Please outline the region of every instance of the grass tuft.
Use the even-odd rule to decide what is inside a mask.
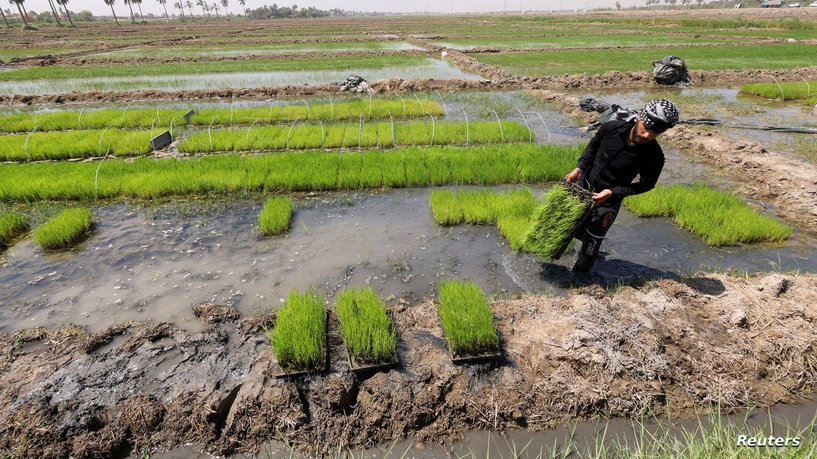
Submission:
[[[492,310],[480,288],[474,282],[450,279],[439,282],[439,301],[438,312],[443,330],[448,340],[451,352],[453,356],[477,355],[498,350],[499,342],[494,326]]]
[[[261,212],[258,217],[259,225],[264,236],[268,236],[280,234],[286,231],[290,227],[292,216],[292,204],[290,198],[280,197],[272,197],[267,199]]]
[[[393,361],[396,357],[396,336],[391,321],[387,315],[385,309],[372,288],[368,287],[362,287],[358,289],[345,289],[338,295],[337,306],[337,312],[341,327],[341,331],[348,350],[353,358],[359,363],[373,363]]]
[[[274,329],[267,329],[266,333],[272,344],[274,354],[279,365],[284,369],[299,371],[307,371],[319,368],[324,362],[326,352],[324,340],[325,328],[325,314],[323,297],[311,289],[302,294],[296,290],[290,291],[285,304],[278,312]]]

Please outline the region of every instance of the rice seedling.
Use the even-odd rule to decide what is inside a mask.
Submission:
[[[90,210],[83,208],[72,208],[64,210],[55,217],[47,221],[38,227],[34,229],[33,234],[34,239],[44,250],[57,250],[66,248],[86,238],[90,232],[94,227],[93,216]]]
[[[540,146],[533,144],[504,144],[491,146],[402,148],[390,151],[370,150],[362,154],[318,151],[284,152],[272,155],[209,155],[192,158],[138,158],[134,160],[108,159],[103,162],[45,162],[17,164],[0,163],[0,201],[81,200],[136,198],[150,198],[196,194],[228,194],[252,191],[277,192],[299,190],[303,191],[377,187],[384,186],[383,169],[387,164],[391,183],[409,183],[409,172],[414,183],[447,186],[453,183],[451,168],[474,169],[468,163],[489,152],[507,164],[501,168],[518,170],[518,176],[508,178],[511,183],[539,183],[560,178],[572,168],[579,153],[577,146]],[[354,169],[357,160],[361,170]],[[402,173],[398,164],[403,163]],[[470,184],[477,184],[474,177]]]
[[[449,279],[439,282],[439,302],[437,310],[439,315],[442,327],[448,341],[451,353],[454,357],[483,354],[497,351],[499,346],[498,336],[494,326],[492,310],[480,288],[474,282]]]
[[[0,161],[33,161],[74,159],[104,156],[107,152],[119,156],[131,156],[144,155],[151,152],[150,134],[146,131],[129,131],[117,129],[58,132],[33,132],[24,136],[20,134],[3,136],[3,141],[0,145]]]
[[[396,333],[383,305],[372,288],[368,287],[362,287],[357,289],[345,289],[338,296],[336,308],[344,341],[349,352],[356,362],[370,364],[395,361],[396,357]]]
[[[290,199],[285,197],[271,197],[266,200],[262,210],[258,217],[258,221],[262,234],[266,236],[275,235],[282,233],[288,229],[291,223],[292,217],[292,203]]]
[[[403,119],[426,117],[428,113],[443,117],[444,111],[436,101],[423,99],[421,107],[416,104],[407,104],[403,101],[393,97],[380,97],[371,99],[352,99],[328,104],[302,105],[278,105],[229,108],[200,108],[196,106],[172,108],[141,108],[60,111],[44,113],[13,113],[0,115],[0,132],[21,133],[71,130],[100,130],[110,126],[122,129],[168,129],[174,119],[178,125],[183,120],[193,126],[207,126],[215,120],[214,126],[233,125],[250,125],[261,122],[268,124],[286,124],[299,120],[307,122],[314,121],[368,121],[398,118]],[[193,115],[184,117],[191,110]]]
[[[448,189],[441,189],[430,191],[430,203],[435,220],[438,224],[446,226],[456,225],[461,223],[463,219],[463,213],[461,205],[454,192]]]
[[[722,192],[708,186],[697,184],[690,188],[684,185],[660,186],[650,192],[625,198],[625,205],[638,216],[671,216],[681,227],[690,231],[709,245],[719,246],[758,242],[779,242],[787,239],[791,236],[792,228],[779,222],[775,218],[762,214],[748,206],[746,202],[736,195]]]
[[[30,220],[27,216],[11,212],[0,214],[0,248],[3,244],[7,244],[14,239],[28,230],[30,226]]]
[[[430,127],[423,123],[399,123],[395,127],[392,138],[392,123],[374,123],[364,124],[359,122],[354,125],[334,123],[326,125],[296,124],[289,126],[255,126],[249,131],[241,129],[211,129],[192,134],[178,144],[179,151],[185,153],[204,153],[218,151],[273,150],[294,149],[335,148],[362,148],[404,146],[430,146],[434,143],[431,138]],[[501,131],[495,123],[490,123],[469,140],[469,144],[528,142],[528,131],[526,127],[512,121],[505,121]],[[435,122],[444,135],[447,129],[459,132],[446,137],[437,145],[465,145],[466,141],[465,134],[461,132],[462,122]],[[474,172],[469,171],[465,174],[470,177]]]
[[[576,186],[565,183],[558,183],[544,196],[544,203],[533,211],[532,222],[524,236],[523,247],[527,250],[537,254],[544,259],[558,259],[564,251],[572,238],[572,234],[584,220],[593,202],[588,196],[578,191]]]
[[[275,357],[279,366],[286,371],[311,371],[319,369],[325,364],[326,354],[325,342],[326,316],[323,297],[310,288],[303,294],[294,289],[289,292],[285,305],[278,311],[274,328],[266,329],[266,335],[270,339]]]

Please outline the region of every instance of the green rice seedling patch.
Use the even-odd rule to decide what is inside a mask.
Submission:
[[[323,42],[319,41],[303,42],[265,43],[254,44],[250,46],[242,44],[212,44],[201,46],[180,45],[176,46],[164,46],[160,49],[153,47],[139,47],[112,51],[90,55],[97,58],[131,58],[148,57],[153,58],[190,57],[231,56],[260,56],[270,54],[288,54],[329,52],[378,51],[388,51],[415,48],[401,41],[393,40],[391,41],[349,41]]]
[[[353,370],[374,366],[381,367],[392,365],[397,362],[396,344],[397,340],[393,324],[386,312],[385,307],[372,288],[367,287],[345,289],[339,293],[336,308],[341,330]]]
[[[497,357],[499,349],[499,340],[495,329],[492,310],[479,286],[472,282],[453,279],[445,279],[439,283],[439,303],[437,309],[443,331],[448,341],[450,351],[454,360],[465,359],[481,356]]]
[[[27,231],[30,227],[30,220],[27,216],[13,212],[6,212],[1,214],[0,215],[0,250],[1,250],[12,241],[19,236]]]
[[[739,89],[739,93],[758,96],[771,99],[804,101],[807,105],[812,105],[817,102],[817,82],[801,81],[803,82],[788,82],[778,83],[774,82],[760,83],[756,83],[741,85]]]
[[[650,192],[628,197],[624,201],[625,205],[638,216],[671,216],[682,228],[686,229],[702,239],[706,244],[714,246],[736,245],[740,243],[771,242],[780,242],[786,240],[791,236],[792,228],[779,222],[774,218],[763,214],[751,208],[738,196],[720,191],[708,186],[697,184],[690,188],[684,185],[660,186]]]
[[[624,71],[642,71],[646,68],[652,69],[652,64],[656,59],[654,49],[593,49],[591,50],[572,50],[537,52],[475,53],[469,56],[486,63],[497,66],[511,73],[526,76],[552,76],[582,73],[600,75],[611,70]],[[683,57],[688,66],[701,70],[741,70],[746,68],[783,69],[795,68],[808,61],[810,57],[817,54],[817,45],[800,43],[792,44],[780,44],[747,45],[736,48],[732,46],[714,46],[710,47],[676,46],[664,50],[665,54],[671,54]]]
[[[30,67],[3,72],[4,81],[54,80],[104,78],[138,77],[142,75],[163,76],[196,75],[213,73],[214,67],[212,62],[204,61],[185,61],[183,62],[162,62],[127,65],[100,63],[91,63],[80,66],[72,65],[55,65],[44,67]],[[407,54],[392,54],[394,55],[348,56],[339,56],[331,59],[299,58],[278,59],[228,60],[218,61],[218,73],[280,72],[303,71],[337,71],[359,69],[374,69],[423,66],[431,59],[427,56]]]
[[[447,226],[458,225],[464,220],[462,207],[454,192],[448,189],[436,189],[431,191],[429,199],[433,215],[436,222],[441,225]]]
[[[659,34],[646,34],[642,31],[629,30],[614,34],[587,34],[577,33],[554,35],[539,35],[532,37],[514,37],[496,38],[489,37],[446,40],[442,42],[433,41],[435,44],[447,46],[466,51],[477,47],[496,48],[507,50],[514,50],[560,48],[599,48],[620,47],[686,45],[708,45],[720,43],[732,43],[740,41],[742,37],[716,37],[694,38],[691,34],[687,36],[663,33]]]
[[[465,221],[471,224],[496,224],[501,233],[507,238],[512,248],[517,251],[524,249],[524,234],[530,225],[531,216],[540,202],[527,187],[505,192],[499,192],[486,189],[478,190],[462,190],[455,192],[447,189],[439,190],[433,190],[430,194],[430,203],[435,220],[439,225],[449,226],[459,224]]]
[[[519,175],[509,178],[510,183],[540,183],[558,179],[573,167],[580,151],[578,147],[528,144],[503,144],[499,145],[464,147],[411,147],[392,150],[368,150],[362,153],[318,151],[298,151],[259,155],[208,155],[189,158],[139,158],[128,160],[112,158],[83,162],[0,163],[0,200],[5,202],[51,200],[56,201],[137,198],[147,199],[195,194],[227,195],[260,191],[273,192],[335,190],[355,186],[359,188],[378,188],[384,185],[384,170],[388,173],[388,180],[396,186],[408,186],[409,170],[414,184],[443,186],[454,184],[452,169],[474,170],[475,165],[469,163],[487,152],[495,152],[497,160],[508,161],[500,169],[516,169]],[[477,184],[475,175],[469,185]],[[355,161],[359,164],[359,171],[355,172]]]
[[[503,123],[483,122],[469,123],[473,134],[469,140],[465,133],[465,123],[445,121],[432,123],[384,123],[328,124],[324,125],[300,124],[289,126],[260,126],[246,129],[209,129],[191,135],[177,144],[179,151],[185,153],[202,153],[228,151],[331,148],[362,148],[402,146],[464,145],[471,144],[529,142],[529,129],[515,122],[509,121]],[[472,181],[473,171],[467,171],[461,179],[467,182]],[[393,129],[395,136],[390,137]]]
[[[91,211],[85,208],[70,208],[62,211],[61,213],[34,229],[32,233],[35,241],[45,250],[58,250],[67,248],[87,238],[94,227],[93,216]]]
[[[116,129],[101,130],[54,132],[35,132],[26,135],[22,134],[6,135],[2,136],[3,141],[0,145],[0,161],[31,161],[75,159],[104,156],[110,154],[121,156],[134,156],[145,155],[153,151],[148,131],[132,131]]]
[[[258,217],[258,221],[261,231],[264,236],[268,236],[280,234],[286,231],[290,226],[292,219],[292,203],[290,199],[285,197],[270,197],[265,202],[263,208]]]
[[[445,112],[436,101],[424,99],[407,100],[390,97],[371,97],[369,98],[345,99],[312,105],[296,102],[286,105],[277,105],[229,108],[203,108],[192,106],[185,108],[162,108],[126,107],[122,109],[84,110],[69,110],[43,113],[39,112],[9,113],[0,116],[0,132],[21,133],[72,130],[104,129],[109,127],[151,129],[171,129],[188,123],[194,126],[254,125],[259,124],[288,124],[298,121],[304,122],[315,121],[361,121],[421,118],[429,116],[441,117]],[[185,117],[192,110],[192,115]]]
[[[550,191],[545,194],[543,204],[534,210],[531,223],[523,238],[522,246],[527,250],[535,253],[545,260],[556,259],[560,258],[572,239],[572,234],[583,222],[593,204],[589,194],[575,185],[561,182],[552,187]]]
[[[308,289],[303,294],[294,289],[289,292],[287,300],[283,307],[278,310],[274,328],[266,328],[266,335],[270,340],[273,348],[273,352],[280,369],[279,376],[303,373],[320,372],[324,370],[326,365],[326,316],[323,297],[312,289]]]

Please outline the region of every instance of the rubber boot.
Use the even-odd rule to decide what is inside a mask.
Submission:
[[[595,263],[603,237],[602,238],[595,236],[588,232],[586,232],[582,241],[581,247],[578,252],[577,259],[572,269],[575,272],[586,272],[590,270]]]

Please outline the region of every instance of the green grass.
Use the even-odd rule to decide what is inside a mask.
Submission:
[[[338,296],[336,308],[344,341],[351,355],[359,363],[369,363],[390,362],[396,360],[396,336],[391,321],[387,315],[385,308],[378,298],[373,289],[369,287],[362,287],[357,289],[345,289]]]
[[[612,70],[621,71],[653,71],[652,62],[670,54],[681,57],[690,69],[701,70],[784,69],[802,66],[804,62],[809,62],[812,56],[817,55],[817,45],[800,43],[749,45],[739,47],[729,46],[696,47],[692,46],[674,46],[663,48],[659,56],[654,49],[587,49],[538,52],[474,53],[470,56],[513,73],[525,76],[551,76],[586,73],[596,75],[600,75]]]
[[[522,245],[524,249],[535,253],[547,260],[560,257],[570,240],[572,232],[582,223],[592,203],[582,199],[570,192],[569,187],[557,183],[544,197],[544,203],[533,212],[532,221],[524,235]]]
[[[800,81],[802,82],[785,82],[781,83],[771,82],[766,82],[741,85],[739,93],[754,95],[771,99],[790,100],[800,100],[809,105],[813,105],[817,100],[817,82]]]
[[[741,243],[768,242],[779,242],[788,239],[792,233],[792,228],[771,217],[754,210],[738,196],[720,191],[708,186],[697,184],[690,188],[683,185],[659,186],[649,192],[638,195],[627,197],[623,203],[639,217],[671,216],[681,227],[690,231],[709,245],[716,246],[735,245]]]
[[[117,63],[92,62],[81,65],[57,65],[30,67],[3,72],[3,81],[56,80],[100,78],[115,78],[138,77],[143,75],[160,76],[179,76],[224,73],[315,71],[337,71],[361,69],[380,69],[396,67],[410,67],[427,65],[429,57],[421,55],[401,54],[357,56],[340,56],[329,59],[301,58],[294,57],[285,59],[270,58],[247,60],[223,60],[216,63],[210,61],[154,62],[124,65]]]
[[[94,227],[93,216],[90,210],[83,208],[72,208],[63,210],[60,214],[49,220],[33,230],[33,236],[35,241],[45,250],[57,250],[67,248],[87,237],[89,233]]]
[[[11,212],[8,212],[0,214],[0,243],[6,244],[28,230],[30,226],[30,220],[27,216]]]
[[[326,356],[325,341],[325,324],[326,318],[323,297],[310,288],[304,294],[294,290],[290,291],[285,305],[278,311],[274,328],[267,329],[266,333],[272,344],[274,354],[279,366],[288,371],[310,371],[318,369],[324,365]]]
[[[499,340],[494,327],[492,310],[487,302],[483,293],[477,285],[472,282],[448,279],[439,282],[439,304],[437,308],[443,330],[448,340],[451,353],[455,357],[480,354],[497,351],[499,347]]]
[[[146,131],[131,131],[115,129],[98,130],[55,132],[34,132],[30,134],[18,134],[2,136],[3,141],[0,145],[0,161],[32,161],[77,159],[104,156],[108,153],[119,156],[131,156],[146,155],[152,151],[151,138],[150,133]]]
[[[285,197],[271,197],[266,200],[262,210],[258,217],[258,221],[262,234],[266,236],[276,235],[284,232],[289,228],[292,218],[292,204],[290,199]]]

